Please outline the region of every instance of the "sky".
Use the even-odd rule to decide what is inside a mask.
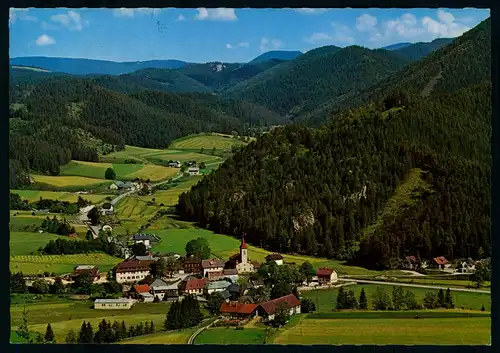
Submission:
[[[459,36],[491,15],[488,9],[349,9],[235,9],[225,8],[209,9],[205,8],[191,9],[168,8],[162,9],[143,8],[97,9],[38,8],[20,9],[10,8],[9,21],[10,35],[10,57],[33,56],[84,58],[117,61],[140,61],[162,59],[174,59],[192,62],[246,62],[269,50],[298,50],[303,52],[326,45],[346,46],[358,45],[370,48],[378,48],[401,42],[428,42],[438,38],[449,38]]]

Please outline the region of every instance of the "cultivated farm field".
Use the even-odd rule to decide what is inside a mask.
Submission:
[[[113,168],[116,174],[116,180],[131,180],[138,178],[150,179],[152,181],[156,181],[163,180],[174,175],[178,171],[175,169],[156,165],[146,164],[136,164],[100,163],[77,161],[72,161],[61,168],[61,175],[78,176],[93,178],[104,178],[106,169]]]
[[[451,345],[485,345],[490,342],[491,332],[491,317],[487,314],[470,317],[464,317],[460,315],[444,317],[424,317],[417,319],[413,318],[414,312],[404,318],[398,315],[393,316],[391,312],[384,313],[384,317],[371,317],[370,312],[364,312],[350,318],[328,319],[306,317],[299,321],[293,326],[280,329],[274,339],[273,344],[301,344],[305,345],[318,344],[331,344],[335,345],[356,344],[364,344],[385,345],[389,344],[412,345]]]
[[[38,190],[21,190],[13,189],[9,192],[20,195],[21,199],[26,199],[30,202],[37,202],[40,198],[61,201],[76,202],[79,196],[95,204],[103,201],[109,195],[105,194],[79,194],[67,192],[42,191]]]
[[[197,344],[264,344],[265,332],[263,329],[255,328],[246,328],[243,330],[236,330],[232,327],[229,328],[221,327],[210,328],[201,332],[196,338],[194,343]]]
[[[10,270],[13,272],[22,272],[25,274],[38,274],[46,271],[58,275],[72,272],[75,266],[80,265],[97,265],[102,272],[110,271],[109,270],[123,260],[103,253],[93,253],[89,254],[57,255],[32,255],[10,256]]]
[[[192,328],[179,331],[171,332],[159,332],[152,334],[136,337],[126,339],[120,342],[120,344],[185,344],[188,340],[191,335],[195,332],[197,328]]]
[[[102,179],[78,176],[58,176],[36,175],[31,175],[36,183],[44,184],[49,186],[58,188],[77,187],[86,188],[84,189],[93,188],[97,188],[102,186],[111,184],[111,181],[105,180],[103,174]]]
[[[172,144],[168,147],[172,149],[193,150],[200,150],[202,147],[206,150],[211,150],[214,148],[217,150],[221,150],[230,149],[234,146],[241,146],[246,144],[246,143],[230,135],[218,134],[202,134],[200,135],[193,135],[178,139],[172,142]]]

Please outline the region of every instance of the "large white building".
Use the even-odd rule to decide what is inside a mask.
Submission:
[[[202,260],[201,264],[203,271],[203,276],[206,277],[209,272],[213,272],[222,273],[224,268],[225,262],[221,260],[215,259],[210,259],[208,260]]]
[[[119,283],[134,283],[139,281],[147,277],[150,273],[151,269],[150,267],[153,261],[148,260],[144,261],[133,259],[129,260],[126,260],[116,266],[115,270],[116,276],[116,281]]]
[[[113,310],[121,309],[126,310],[130,309],[137,301],[137,300],[125,298],[119,298],[117,299],[96,299],[94,302],[94,309]]]

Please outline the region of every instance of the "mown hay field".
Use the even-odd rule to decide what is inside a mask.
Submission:
[[[72,161],[61,168],[61,175],[89,177],[92,178],[105,178],[105,172],[108,168],[112,168],[115,171],[117,180],[131,180],[135,178],[140,178],[149,179],[152,181],[156,181],[165,179],[176,174],[177,170],[174,169],[156,165],[133,164],[105,163],[100,163],[77,161]]]
[[[483,317],[461,318],[429,318],[417,319],[413,318],[401,319],[390,319],[386,318],[380,319],[373,318],[339,319],[303,319],[296,325],[288,329],[285,327],[275,336],[273,344],[301,344],[305,345],[320,344],[345,345],[349,344],[384,345],[390,344],[409,345],[485,345],[490,342],[491,332],[491,319],[487,314]]]
[[[246,143],[233,137],[229,135],[209,134],[204,134],[202,135],[197,135],[189,136],[173,141],[169,148],[173,149],[194,150],[198,150],[202,148],[206,150],[210,150],[214,148],[217,150],[230,149],[234,146],[238,146],[245,145]]]
[[[109,270],[122,260],[103,253],[93,253],[89,254],[57,255],[32,255],[10,256],[10,270],[13,272],[22,272],[25,274],[38,274],[46,271],[51,273],[53,272],[58,275],[72,272],[75,266],[80,265],[94,265],[98,266],[102,273]]]
[[[236,330],[232,327],[228,328],[221,327],[217,328],[210,328],[201,332],[196,338],[194,342],[196,344],[264,344],[265,331],[263,329],[253,328],[246,328],[242,330]]]
[[[31,252],[35,252],[38,248],[46,245],[49,241],[59,239],[72,239],[65,236],[61,236],[53,234],[43,233],[42,234],[31,232],[14,232],[10,231],[9,237],[10,255],[13,256],[29,255]]]
[[[187,329],[182,331],[170,332],[158,332],[154,334],[147,335],[136,337],[130,338],[119,342],[121,344],[186,344],[189,338],[197,329]]]
[[[491,295],[484,293],[465,292],[452,290],[451,294],[456,308],[460,308],[478,310],[484,305],[486,311],[491,311]],[[316,304],[317,312],[331,312],[335,307],[338,289],[320,289],[322,290],[306,291],[301,293],[302,297],[311,299]],[[358,284],[343,287],[345,291],[352,290],[355,294],[358,300],[362,288],[364,288],[368,301],[369,308],[373,309],[372,299],[377,287],[383,288],[391,297],[393,286],[382,284]],[[402,287],[404,291],[409,290],[414,293],[417,301],[423,305],[423,299],[426,293],[430,291],[438,293],[438,290],[412,287]]]
[[[58,176],[36,175],[31,175],[36,183],[46,184],[50,186],[62,188],[63,187],[90,187],[88,186],[96,187],[100,186],[104,184],[111,184],[111,181],[105,180],[103,174],[102,179],[78,176]]]
[[[73,202],[77,201],[79,196],[93,203],[99,203],[103,201],[109,195],[105,194],[79,194],[67,192],[44,191],[34,190],[23,190],[11,189],[10,192],[17,194],[23,199],[27,199],[29,203],[39,201],[40,198],[53,200]]]

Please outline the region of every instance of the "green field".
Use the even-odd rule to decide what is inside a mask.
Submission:
[[[17,194],[23,199],[27,199],[29,203],[39,201],[40,198],[54,200],[73,202],[77,201],[79,196],[93,203],[99,203],[103,201],[109,195],[105,194],[79,194],[67,192],[42,191],[36,190],[19,190],[13,189],[9,192]]]
[[[489,294],[481,293],[466,292],[452,291],[453,300],[456,308],[464,307],[464,309],[480,310],[482,305],[484,305],[486,311],[491,311],[491,297]],[[314,301],[318,312],[331,312],[335,307],[336,300],[338,289],[325,289],[323,290],[305,291],[300,294],[305,298],[308,298]],[[364,288],[368,299],[369,308],[373,308],[372,303],[372,297],[376,290],[377,286],[385,289],[388,294],[391,295],[393,286],[388,285],[362,284],[351,285],[343,287],[346,290],[353,290],[358,301],[361,288]],[[409,289],[414,293],[417,300],[420,304],[423,304],[423,299],[426,292],[431,291],[439,292],[438,291],[424,288],[414,288],[408,287],[403,290]]]
[[[174,251],[175,252],[184,253],[185,246],[188,241],[200,237],[207,239],[214,255],[223,259],[227,259],[232,255],[239,252],[240,240],[229,236],[214,233],[208,230],[197,228],[188,228],[190,224],[186,222],[182,222],[186,229],[176,229],[150,230],[163,240],[153,248],[153,251],[164,252]],[[283,255],[285,261],[299,264],[306,261],[311,262],[315,268],[326,266],[334,267],[339,273],[360,274],[380,274],[380,272],[373,271],[358,267],[343,265],[341,261],[332,260],[296,255]],[[272,252],[253,246],[248,245],[248,255],[249,259],[261,262],[265,262],[265,257]]]
[[[45,271],[58,274],[71,273],[76,265],[97,265],[102,272],[110,271],[109,270],[122,260],[102,253],[93,253],[91,254],[57,255],[32,255],[10,256],[10,270],[13,272],[22,272],[25,274],[36,274],[45,272]]]
[[[157,181],[166,179],[176,174],[178,170],[171,168],[155,165],[134,164],[104,163],[100,163],[77,161],[71,161],[71,162],[62,167],[61,168],[61,175],[72,176],[77,176],[101,179],[105,178],[105,173],[106,169],[111,168],[115,171],[117,180],[131,180],[138,178],[150,179],[152,181]]]
[[[171,332],[158,332],[154,334],[147,335],[126,339],[120,342],[120,344],[186,344],[189,338],[196,330],[196,328],[179,331]]]
[[[200,135],[195,135],[189,136],[173,141],[169,148],[171,149],[194,150],[199,150],[203,148],[208,151],[214,148],[217,150],[231,149],[234,145],[238,146],[245,145],[246,143],[233,137],[229,135],[219,134],[204,134]]]
[[[331,344],[335,345],[354,344],[362,344],[385,345],[389,344],[412,345],[485,345],[490,342],[491,332],[491,316],[465,318],[457,317],[424,318],[416,319],[411,317],[407,318],[393,318],[389,312],[384,319],[371,317],[369,312],[365,312],[366,317],[343,319],[321,319],[305,318],[289,328],[280,329],[274,339],[273,344]]]
[[[61,236],[53,234],[44,233],[42,234],[30,232],[10,232],[9,241],[10,251],[10,255],[17,257],[23,255],[28,255],[32,252],[36,251],[40,247],[45,246],[49,241],[59,239],[72,239],[65,236]]]
[[[265,331],[263,329],[255,328],[245,328],[242,330],[237,330],[234,328],[217,327],[219,328],[210,328],[201,332],[196,338],[194,342],[196,344],[264,344]]]
[[[103,185],[107,185],[111,184],[111,181],[105,180],[103,175],[102,179],[91,178],[87,177],[75,176],[58,176],[36,175],[31,175],[36,183],[44,184],[50,186],[60,188],[72,187],[76,187],[89,188],[89,187],[96,188]]]
[[[129,310],[94,310],[92,301],[74,301],[61,299],[63,300],[58,300],[36,303],[28,303],[25,308],[29,310],[28,317],[30,331],[44,333],[48,323],[50,323],[56,335],[56,340],[63,342],[68,331],[72,329],[78,332],[81,326],[83,320],[90,321],[94,329],[103,318],[112,321],[116,320],[120,322],[124,320],[127,327],[146,321],[154,321],[156,328],[158,329],[162,328],[170,304],[165,302],[155,303],[138,303]],[[11,326],[14,330],[18,327],[22,319],[23,304],[15,304],[10,307],[11,315]]]

